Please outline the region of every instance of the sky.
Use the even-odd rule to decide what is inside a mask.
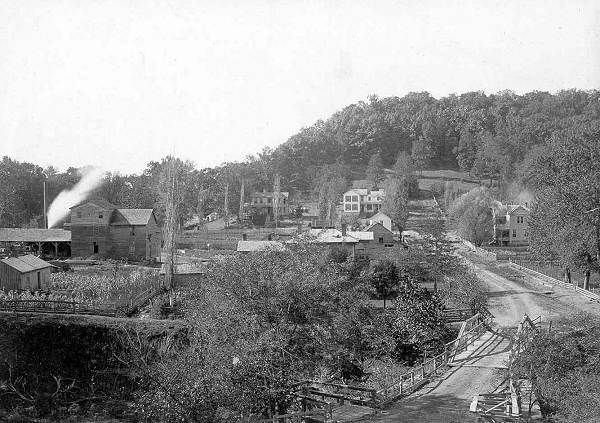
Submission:
[[[172,154],[192,161],[200,168],[236,160],[282,143],[298,131],[352,103],[367,99],[368,95],[402,96],[411,91],[427,91],[436,97],[477,90],[493,93],[508,89],[520,93],[536,90],[555,92],[566,88],[600,89],[600,0],[407,1],[275,0],[202,1],[116,0],[0,0],[0,155],[64,170],[70,166],[94,165],[111,172],[140,173],[148,162]]]

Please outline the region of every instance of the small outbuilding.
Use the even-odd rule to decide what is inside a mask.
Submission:
[[[50,275],[54,266],[47,262],[33,255],[26,255],[18,257],[11,257],[6,259],[0,260],[0,289],[5,291],[16,290],[26,290],[35,291],[47,289],[50,279]]]

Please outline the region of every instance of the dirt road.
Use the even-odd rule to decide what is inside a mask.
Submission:
[[[550,288],[537,278],[526,276],[504,264],[480,261],[472,263],[476,272],[489,289],[489,310],[494,316],[494,334],[488,334],[487,339],[479,346],[470,359],[465,361],[461,367],[453,367],[447,372],[410,397],[402,400],[377,415],[362,421],[367,422],[406,422],[457,423],[476,422],[476,417],[468,412],[469,404],[475,394],[493,392],[503,385],[504,375],[502,368],[506,363],[510,342],[505,329],[514,328],[525,313],[533,317],[542,316],[542,322],[547,324],[551,320],[570,315],[578,311],[585,311],[600,314],[600,304],[591,302],[572,291],[561,287]],[[510,280],[497,273],[504,274],[516,280]]]

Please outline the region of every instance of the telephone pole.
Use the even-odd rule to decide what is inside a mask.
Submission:
[[[275,174],[274,178],[273,199],[273,213],[276,229],[278,226],[279,213],[280,191],[280,178],[279,174]]]

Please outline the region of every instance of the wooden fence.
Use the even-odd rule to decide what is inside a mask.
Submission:
[[[510,265],[524,272],[532,274],[553,284],[565,287],[574,290],[592,301],[600,302],[600,289],[586,290],[577,286],[577,283],[568,283],[534,269],[531,262],[518,260],[509,260]]]
[[[117,315],[117,309],[115,304],[86,304],[74,301],[54,300],[35,300],[31,299],[19,300],[14,300],[2,299],[0,302],[0,311],[25,312],[50,313],[63,314],[83,314],[109,316],[113,317]]]
[[[0,299],[0,311],[64,314],[94,315],[115,317],[122,316],[128,316],[135,312],[138,308],[155,296],[165,291],[161,284],[149,288],[137,294],[126,301],[121,303],[104,303],[92,304],[75,301],[61,300],[27,299]]]

